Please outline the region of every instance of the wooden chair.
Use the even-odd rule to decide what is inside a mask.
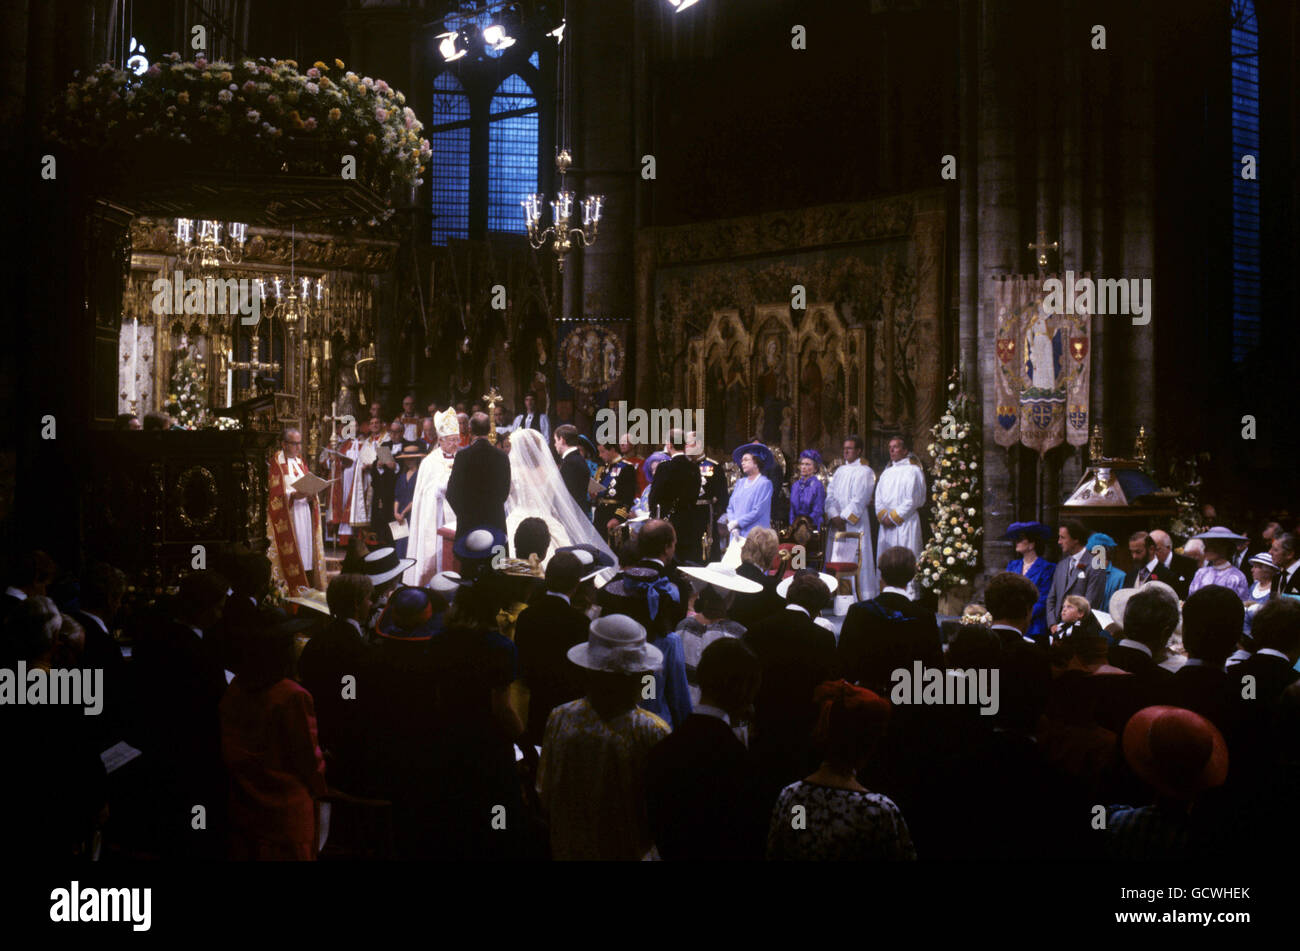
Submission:
[[[847,579],[850,584],[850,592],[856,601],[862,596],[858,590],[858,577],[861,566],[862,548],[862,533],[857,531],[841,531],[833,533],[826,553],[827,559],[843,557],[846,552],[846,547],[839,543],[852,541],[853,545],[854,557],[852,561],[828,560],[825,564],[825,570],[834,575],[841,584]]]

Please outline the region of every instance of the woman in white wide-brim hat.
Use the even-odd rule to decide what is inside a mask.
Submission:
[[[761,583],[741,576],[718,562],[699,567],[682,566],[681,573],[691,579],[694,595],[689,615],[678,624],[676,631],[682,643],[688,687],[693,708],[700,702],[700,690],[696,676],[696,669],[704,650],[713,642],[724,637],[742,637],[746,631],[745,626],[729,618],[729,613],[736,594],[757,594],[763,590]]]
[[[1194,575],[1188,589],[1189,595],[1208,585],[1217,585],[1230,589],[1244,602],[1249,598],[1249,584],[1244,574],[1229,561],[1234,553],[1238,542],[1246,541],[1245,537],[1237,534],[1222,526],[1217,526],[1193,537],[1201,540],[1205,547],[1205,563]]]
[[[663,664],[662,653],[647,641],[645,628],[630,617],[616,614],[603,616],[590,623],[588,641],[567,651],[568,660],[587,671],[587,693],[583,698],[554,708],[547,721],[538,773],[538,788],[549,817],[552,857],[557,860],[635,861],[645,858],[653,848],[644,801],[645,779],[650,750],[670,732],[665,721],[637,706],[645,683],[653,683],[653,672]]]
[[[1244,633],[1250,634],[1253,618],[1263,604],[1271,598],[1273,580],[1277,573],[1276,565],[1269,552],[1261,552],[1248,559],[1249,566],[1253,581],[1248,590],[1248,595],[1243,601],[1245,609],[1244,624]]]

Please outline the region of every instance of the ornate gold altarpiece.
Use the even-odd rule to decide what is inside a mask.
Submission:
[[[735,446],[757,435],[792,458],[805,448],[818,448],[828,463],[838,457],[844,436],[854,431],[864,437],[871,461],[885,459],[887,438],[900,433],[921,453],[942,406],[943,365],[949,351],[941,319],[946,212],[944,192],[929,191],[862,203],[826,206],[640,232],[636,256],[637,330],[644,343],[637,362],[639,404],[705,408],[708,450],[725,458]],[[803,287],[804,309],[791,308],[795,285]]]

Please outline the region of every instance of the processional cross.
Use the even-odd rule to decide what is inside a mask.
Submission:
[[[269,370],[273,372],[279,372],[280,364],[275,361],[264,363],[260,361],[259,356],[260,337],[254,334],[251,339],[251,358],[247,361],[228,361],[229,369],[241,371],[250,370],[250,387],[244,390],[242,395],[246,396],[255,389],[255,377],[260,370]]]
[[[491,444],[495,445],[497,440],[497,405],[502,402],[503,398],[494,384],[482,398],[488,407],[489,423],[489,432],[488,437]]]

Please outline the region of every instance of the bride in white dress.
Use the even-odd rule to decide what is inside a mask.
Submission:
[[[560,548],[583,543],[591,545],[618,562],[614,554],[590,520],[566,489],[549,446],[541,433],[530,428],[513,431],[510,437],[511,488],[506,503],[507,532],[512,545],[516,530],[524,519],[532,516],[543,518],[551,532],[551,553]]]

